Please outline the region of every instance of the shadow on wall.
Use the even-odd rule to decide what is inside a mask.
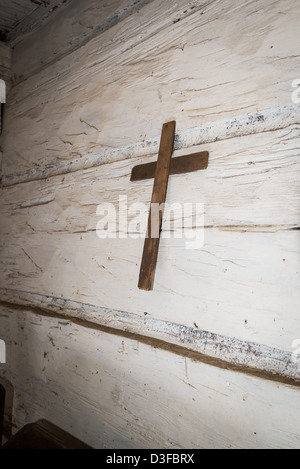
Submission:
[[[0,376],[0,446],[7,440],[12,436],[12,420],[13,398],[13,388],[12,384],[5,379]]]

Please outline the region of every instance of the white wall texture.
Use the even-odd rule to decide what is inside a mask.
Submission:
[[[1,201],[0,339],[7,341],[7,365],[0,365],[0,376],[14,385],[13,430],[44,417],[95,447],[107,448],[295,448],[299,447],[299,358],[295,343],[300,338],[299,305],[299,106],[292,98],[294,80],[300,77],[297,39],[300,11],[296,0],[231,1],[201,0],[170,2],[117,0],[108,4],[104,2],[73,0],[15,45],[12,58],[13,84],[5,111],[4,131],[0,141],[3,151]],[[143,239],[99,239],[96,233],[98,204],[118,202],[120,194],[128,196],[128,203],[139,202],[149,205],[153,181],[129,182],[132,166],[156,160],[162,123],[177,120],[175,156],[199,150],[210,151],[209,170],[170,177],[167,203],[203,203],[205,210],[204,248],[187,251],[183,239],[162,239],[154,292],[140,292],[137,287]]]

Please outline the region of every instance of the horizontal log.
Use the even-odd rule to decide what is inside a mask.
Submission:
[[[299,106],[295,105],[287,105],[281,107],[268,109],[252,114],[243,115],[229,120],[224,120],[178,132],[175,137],[175,141],[174,150],[179,151],[185,149],[242,136],[252,135],[263,132],[269,132],[287,128],[300,122],[300,115]],[[159,146],[159,136],[151,140],[120,148],[115,148],[101,152],[89,154],[80,158],[45,166],[41,165],[40,167],[18,174],[10,175],[3,175],[1,182],[2,187],[6,187],[22,183],[46,179],[56,176],[63,175],[120,161],[153,155],[157,155]]]
[[[135,335],[126,332],[120,335],[117,331],[80,320],[71,320],[56,313],[48,313],[37,308],[0,304],[1,339],[6,340],[10,366],[1,367],[6,379],[0,381],[7,389],[14,388],[14,433],[28,423],[28,413],[44,417],[95,448],[159,448],[172,450],[186,448],[254,448],[298,448],[300,404],[299,387],[259,378],[231,369],[232,365],[222,368],[206,363],[203,355],[158,340],[144,338],[143,342]],[[12,386],[7,388],[7,380]],[[278,356],[274,350],[274,358]]]
[[[289,351],[298,329],[299,282],[298,253],[299,238],[298,125],[271,132],[228,140],[206,145],[211,157],[208,170],[171,177],[169,183],[167,204],[204,203],[204,245],[202,249],[187,250],[185,239],[176,239],[182,232],[183,223],[194,228],[194,233],[202,236],[201,226],[202,218],[197,220],[188,215],[170,212],[171,225],[165,215],[155,289],[151,294],[151,300],[136,288],[144,241],[129,214],[126,230],[120,225],[119,214],[126,214],[126,207],[119,206],[120,198],[127,194],[128,212],[137,201],[144,205],[147,219],[153,181],[129,182],[133,165],[131,159],[46,180],[8,187],[2,190],[1,205],[1,258],[0,281],[3,287],[66,298],[119,310],[142,314],[146,312],[161,320],[170,320],[189,327],[195,323],[202,329],[228,336],[234,335],[250,341],[254,335],[257,342]],[[98,239],[96,229],[101,217],[97,215],[97,207],[107,203],[113,208],[109,220],[115,219],[114,232],[115,239]],[[145,163],[148,159],[135,159],[135,164]],[[119,295],[114,294],[117,283]]]
[[[137,142],[144,143],[143,153],[150,155],[151,143],[156,140],[152,155],[157,153],[162,122],[175,119],[180,131],[201,128],[201,134],[194,133],[199,145],[206,136],[219,140],[224,134],[236,136],[241,132],[239,116],[248,115],[248,126],[260,133],[271,129],[264,120],[264,109],[278,109],[292,104],[292,84],[299,69],[299,61],[294,49],[294,38],[298,33],[297,0],[265,0],[264,9],[257,14],[257,2],[249,1],[236,5],[229,0],[218,3],[212,0],[183,0],[179,3],[153,0],[139,10],[137,1],[127,1],[136,11],[75,51],[57,60],[62,50],[74,39],[63,15],[58,26],[58,15],[49,29],[43,29],[43,41],[38,37],[33,48],[29,38],[14,52],[15,76],[21,76],[31,70],[33,74],[13,88],[6,111],[7,132],[5,140],[5,159],[3,163],[3,174],[7,176],[22,174],[31,170],[59,165],[65,162],[67,172],[72,165],[67,163],[82,159],[81,166],[89,154],[94,161],[114,157],[123,158],[134,151]],[[288,125],[285,115],[277,116],[277,129]],[[47,41],[54,29],[62,32],[59,41]],[[209,126],[226,121],[229,126],[217,131]],[[40,62],[49,59],[50,52],[51,65],[35,73],[36,67],[44,66]],[[96,14],[88,16],[102,18],[101,5],[97,1]],[[126,15],[126,8],[121,7],[122,12]],[[215,31],[224,31],[221,36]],[[208,65],[203,67],[203,59]]]
[[[146,343],[155,347],[162,348],[183,356],[187,356],[212,365],[241,372],[284,383],[300,386],[300,372],[297,360],[293,359],[292,353],[252,342],[245,341],[220,335],[170,322],[153,319],[147,316],[142,317],[131,313],[109,309],[58,298],[0,288],[0,302],[28,309],[32,309],[38,314],[47,314],[59,318],[69,320],[89,328],[100,326],[105,332],[123,336]]]
[[[296,125],[280,130],[262,133],[259,139],[254,135],[207,144],[206,148],[210,153],[210,162],[207,170],[172,177],[169,182],[167,203],[205,203],[205,226],[236,230],[272,231],[296,228],[299,224],[299,205],[295,202],[299,196],[298,174],[299,162],[297,145],[300,126]],[[152,158],[138,158],[121,161],[40,181],[7,187],[3,190],[0,202],[1,220],[0,233],[20,233],[31,231],[44,233],[67,232],[75,233],[95,229],[98,221],[96,214],[97,206],[102,203],[110,203],[118,210],[120,196],[127,195],[128,208],[136,202],[144,204],[148,212],[153,183],[149,181],[130,182],[130,174],[135,165],[156,162],[157,154]],[[11,218],[12,213],[18,214]]]
[[[284,350],[291,350],[292,342],[299,338],[299,255],[298,250],[300,231],[257,232],[237,232],[208,229],[204,232],[205,246],[201,249],[187,251],[184,240],[162,239],[156,274],[155,290],[150,295],[137,288],[143,245],[143,239],[112,239],[100,240],[94,231],[79,234],[57,233],[50,234],[44,233],[36,234],[28,227],[27,236],[1,235],[1,246],[0,283],[3,288],[22,290],[47,296],[70,299],[80,302],[137,314],[143,317],[145,312],[150,317],[191,327],[195,324],[201,329],[227,336],[234,336],[250,342],[254,336],[256,342]]]
[[[51,18],[52,15],[55,11],[55,17],[59,11],[57,10],[63,6],[67,7],[65,6],[73,0],[47,0],[47,2],[42,2],[38,7],[38,4],[34,5],[35,2],[32,2],[31,11],[29,6],[29,10],[25,15],[23,11],[20,15],[20,19],[15,23],[13,28],[9,28],[6,34],[6,39],[10,46],[15,48],[18,43],[23,42],[26,37],[30,35],[38,29],[41,28],[42,24]],[[22,3],[23,9],[26,4]],[[14,12],[16,17],[18,12]],[[8,6],[7,11],[11,10]]]

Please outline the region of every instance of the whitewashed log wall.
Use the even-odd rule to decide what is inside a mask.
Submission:
[[[3,95],[8,95],[10,91],[11,87],[12,71],[12,59],[11,55],[12,51],[10,46],[0,41],[0,79],[4,81],[5,85],[1,84],[1,88],[0,119],[0,179],[2,176],[2,159],[3,155],[2,148],[2,140],[1,138],[3,122],[2,123],[3,117]]]
[[[13,308],[2,307],[1,321],[8,346],[8,365],[3,371],[7,380],[14,382],[15,387],[14,406],[14,425],[17,429],[26,422],[46,418],[97,448],[251,448],[299,448],[299,388],[293,387],[204,364],[188,357],[159,348],[153,348],[136,340],[108,334],[99,330],[81,326],[71,321],[43,316],[26,309],[17,311]]]
[[[6,108],[3,147],[1,206],[0,336],[8,345],[8,365],[0,365],[0,376],[13,384],[15,393],[12,419],[15,431],[24,424],[45,417],[96,447],[125,448],[135,447],[178,448],[299,447],[299,393],[300,371],[296,340],[300,342],[299,221],[299,105],[292,102],[293,80],[300,78],[297,40],[300,12],[297,0],[229,1],[201,0],[172,2],[116,0],[108,4],[104,2],[73,0],[46,20],[43,26],[15,43],[13,55],[13,85]],[[162,123],[174,119],[178,122],[174,156],[198,150],[211,152],[208,171],[171,177],[167,202],[199,202],[205,205],[205,244],[202,249],[186,250],[184,240],[162,239],[154,292],[140,292],[137,287],[143,239],[99,239],[96,234],[98,204],[106,202],[118,203],[119,196],[128,195],[128,202],[150,203],[152,181],[129,182],[132,166],[156,159]]]
[[[8,87],[9,89],[10,87],[12,70],[11,69],[11,47],[5,43],[1,42],[0,43],[0,78],[5,81]]]

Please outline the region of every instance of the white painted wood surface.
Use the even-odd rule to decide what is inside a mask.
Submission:
[[[257,1],[244,1],[237,4],[230,0],[205,2],[199,1],[162,2],[155,0],[69,55],[31,76],[14,88],[11,104],[7,110],[8,127],[12,129],[6,136],[4,147],[7,156],[3,166],[3,175],[17,174],[30,169],[76,158],[105,149],[124,147],[155,138],[160,135],[162,123],[175,118],[181,130],[278,106],[291,104],[292,82],[300,73],[295,41],[298,36],[299,12],[297,0],[264,0],[264,7]],[[39,41],[30,46],[20,47],[14,62],[21,70],[15,70],[16,77],[36,68],[35,59],[40,64]]]
[[[146,159],[129,160],[49,179],[2,189],[1,208],[1,285],[6,288],[59,297],[142,315],[146,312],[152,317],[192,327],[196,323],[200,329],[288,350],[300,331],[298,310],[299,302],[299,188],[298,125],[287,129],[218,142],[205,146],[211,156],[208,171],[171,177],[167,203],[205,203],[205,244],[203,249],[187,250],[184,239],[162,239],[154,291],[150,293],[138,291],[137,284],[144,239],[97,239],[96,228],[100,217],[95,214],[100,203],[118,204],[119,196],[128,195],[128,206],[137,201],[149,206],[153,181],[130,182],[130,168]]]
[[[0,289],[0,296],[3,304],[25,310],[30,307],[32,311],[38,311],[42,314],[70,321],[88,328],[97,328],[107,333],[114,334],[141,342],[164,350],[218,367],[227,369],[254,376],[295,386],[300,386],[300,373],[297,346],[300,345],[300,340],[296,339],[291,345],[290,351],[285,351],[272,347],[204,331],[200,329],[195,322],[192,328],[169,321],[165,321],[154,319],[148,313],[141,316],[134,314],[58,298],[12,290]]]
[[[151,449],[232,448],[299,448],[300,389],[212,367],[141,343],[79,326],[66,321],[42,317],[27,311],[15,311],[1,306],[1,322],[4,327],[0,334],[7,341],[8,367],[0,366],[1,374],[15,386],[14,416],[14,432],[26,423],[42,418],[46,418],[97,448],[147,448]]]
[[[14,422],[17,428],[30,421],[45,417],[96,447],[299,447],[299,389],[234,372],[233,364],[242,364],[249,370],[274,374],[274,379],[299,381],[299,361],[293,361],[294,344],[300,337],[299,310],[299,106],[292,103],[292,82],[300,73],[297,46],[299,11],[297,0],[223,1],[142,2],[145,6],[127,11],[121,0],[105,8],[97,26],[91,22],[91,9],[86,9],[86,23],[79,24],[78,0],[56,14],[57,40],[39,40],[35,33],[17,44],[14,54],[14,85],[6,111],[3,171],[0,206],[0,299],[16,306],[1,305],[0,334],[9,344],[9,366],[0,368],[0,374],[15,384]],[[148,293],[137,290],[143,239],[97,239],[97,205],[107,202],[117,204],[120,195],[128,195],[128,202],[150,203],[152,181],[129,183],[132,166],[155,160],[162,123],[170,119],[177,119],[176,155],[203,149],[211,152],[208,171],[171,177],[167,201],[205,204],[205,246],[201,249],[187,251],[184,240],[162,239],[154,292]],[[202,354],[203,363],[191,361],[177,346]],[[89,328],[63,319],[65,313],[90,322]],[[76,10],[75,23],[64,26],[67,13]],[[78,36],[54,57],[75,29]],[[92,323],[115,330],[112,336],[98,330]],[[222,354],[231,371],[218,368]],[[122,15],[113,21],[112,6]],[[45,37],[53,25],[51,20],[44,27]],[[45,313],[59,314],[59,318],[43,317]],[[98,34],[86,30],[93,24]],[[211,368],[207,359],[217,360]]]
[[[199,126],[183,131],[177,132],[175,136],[174,150],[179,151],[185,149],[190,149],[197,146],[242,136],[250,135],[282,129],[298,124],[300,120],[300,113],[299,106],[292,104],[249,114],[228,120],[222,120],[215,123]],[[43,179],[59,175],[62,175],[85,169],[92,168],[105,164],[143,156],[158,155],[160,136],[156,138],[125,147],[108,149],[81,157],[65,161],[52,165],[40,166],[19,174],[2,176],[2,186],[8,186],[31,181]]]

